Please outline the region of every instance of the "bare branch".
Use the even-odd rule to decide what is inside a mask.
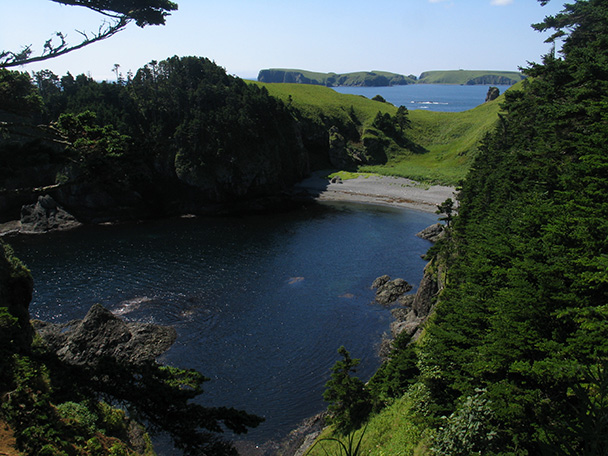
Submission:
[[[56,36],[60,38],[61,43],[55,47],[52,42],[52,38],[45,42],[43,53],[38,56],[30,57],[31,53],[31,44],[18,53],[7,51],[0,52],[0,68],[5,68],[14,67],[45,60],[63,55],[86,46],[95,42],[109,38],[125,28],[131,19],[120,17],[115,23],[111,24],[106,22],[100,26],[99,32],[95,34],[90,38],[85,32],[76,31],[85,38],[81,43],[73,46],[68,46],[64,36],[61,32],[57,32]]]

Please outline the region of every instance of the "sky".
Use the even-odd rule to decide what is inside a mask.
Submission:
[[[544,8],[535,0],[299,0],[174,0],[180,7],[167,18],[166,25],[141,28],[132,23],[116,35],[58,58],[14,68],[30,72],[48,68],[61,77],[67,73],[89,75],[97,80],[115,80],[114,67],[118,64],[120,73],[135,72],[153,59],[159,61],[172,56],[204,56],[223,67],[230,74],[254,80],[260,70],[267,68],[290,68],[321,72],[387,71],[407,75],[432,70],[516,70],[532,61],[537,62],[551,49],[544,41],[548,35],[533,30],[530,26],[561,10],[564,2],[553,0]],[[102,16],[85,8],[61,5],[48,0],[0,1],[0,50],[18,51],[25,45],[32,45],[34,51],[40,51],[46,41],[58,30],[67,35],[68,41],[75,43],[81,38],[76,30],[91,32],[97,31],[103,21]]]

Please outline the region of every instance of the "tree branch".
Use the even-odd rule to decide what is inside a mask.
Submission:
[[[89,39],[86,33],[77,30],[84,38],[82,42],[73,46],[68,46],[64,35],[59,31],[55,35],[61,39],[61,43],[57,46],[53,46],[51,37],[45,44],[43,53],[37,56],[31,57],[31,45],[27,46],[19,53],[4,51],[0,53],[0,68],[5,68],[14,67],[36,62],[42,61],[63,55],[82,48],[92,43],[106,39],[114,35],[126,27],[125,26],[132,20],[121,16],[114,24],[108,24],[104,31],[102,24],[98,33]]]

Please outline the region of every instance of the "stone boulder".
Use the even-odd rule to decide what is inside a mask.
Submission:
[[[386,306],[398,303],[403,296],[413,288],[412,286],[403,279],[399,278],[393,280],[387,275],[383,275],[374,280],[371,288],[376,290],[375,301],[380,304]]]
[[[78,220],[58,205],[50,195],[38,196],[38,201],[34,204],[26,205],[21,208],[21,227],[20,231],[24,233],[42,233],[57,230],[66,230],[80,226]]]
[[[494,100],[498,98],[500,94],[500,90],[496,87],[491,86],[493,87],[489,87],[486,97],[485,102],[493,101]]]
[[[83,320],[76,320],[63,324],[58,324],[36,321],[34,325],[38,333],[47,344],[58,356],[63,361],[69,364],[78,365],[95,366],[101,359],[110,358],[122,364],[142,364],[154,360],[172,346],[176,339],[176,332],[174,328],[152,324],[126,322],[116,316],[99,304],[94,304]]]
[[[445,234],[445,229],[444,225],[440,223],[436,223],[424,229],[416,234],[416,236],[434,243],[441,239]]]

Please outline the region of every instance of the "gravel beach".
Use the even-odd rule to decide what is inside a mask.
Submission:
[[[405,178],[374,175],[361,175],[357,178],[344,180],[332,183],[327,177],[328,171],[314,172],[314,174],[295,186],[295,191],[305,194],[320,201],[345,201],[384,205],[414,209],[433,213],[437,210],[437,206],[449,198],[455,199],[455,188],[446,186],[434,185],[430,186]]]

